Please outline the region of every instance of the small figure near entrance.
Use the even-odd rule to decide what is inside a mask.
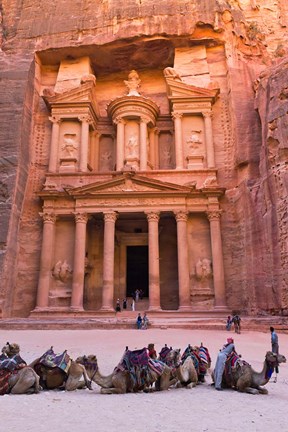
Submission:
[[[230,314],[227,318],[226,325],[226,330],[229,331],[231,330],[232,322],[232,320]]]
[[[126,310],[127,308],[127,300],[125,297],[122,302],[122,306],[123,310]]]
[[[116,312],[121,312],[120,300],[118,297],[116,304]]]
[[[135,301],[133,297],[131,305],[131,310],[134,311],[135,311]]]
[[[144,296],[144,293],[142,289],[140,289],[139,292],[139,296],[140,300],[142,300]]]
[[[142,318],[140,313],[139,312],[137,319],[136,318],[137,329],[141,329],[142,322]]]
[[[149,321],[147,315],[145,311],[142,321],[142,327],[140,327],[144,330],[148,328]]]
[[[232,321],[234,324],[234,329],[236,333],[240,334],[241,332],[241,319],[239,315],[237,314],[233,316]]]
[[[136,288],[135,295],[135,301],[138,302],[139,300],[140,291],[137,289]]]

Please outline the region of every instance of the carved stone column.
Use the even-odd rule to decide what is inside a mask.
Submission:
[[[46,213],[39,213],[43,218],[43,225],[42,246],[40,262],[40,269],[38,286],[36,306],[36,309],[43,308],[47,308],[49,304],[49,293],[51,276],[53,253],[54,255],[55,230],[56,216],[52,213]]]
[[[178,269],[179,291],[179,310],[183,311],[191,309],[190,292],[189,265],[188,247],[187,228],[187,221],[188,217],[187,213],[183,211],[180,211],[175,214],[177,225],[177,239],[178,261]]]
[[[104,241],[103,264],[103,281],[102,304],[102,310],[107,311],[114,311],[113,303],[114,295],[114,259],[115,243],[114,239],[115,235],[115,224],[117,217],[117,213],[113,212],[104,213]]]
[[[93,146],[91,154],[91,160],[94,172],[95,171],[99,171],[99,146],[100,136],[99,132],[95,131],[93,133]]]
[[[149,130],[149,135],[150,151],[149,160],[152,165],[153,169],[155,169],[155,128]]]
[[[49,172],[56,172],[57,168],[58,152],[59,138],[59,134],[61,119],[57,117],[53,116],[54,117],[49,117],[49,119],[52,123],[52,132],[51,141],[50,152],[49,165],[49,169],[48,167]]]
[[[215,155],[214,150],[213,135],[212,122],[212,118],[213,114],[212,111],[202,112],[204,118],[205,134],[206,142],[207,162],[207,167],[210,168],[214,168],[215,166]]]
[[[118,171],[122,170],[124,163],[124,151],[125,131],[125,121],[121,117],[117,117],[114,121],[114,122],[117,126],[117,134],[116,155],[116,170]]]
[[[86,240],[86,229],[88,218],[87,213],[75,213],[75,217],[76,227],[75,231],[74,254],[73,277],[72,286],[71,309],[83,311],[84,278],[85,274],[85,262]]]
[[[81,129],[81,138],[80,157],[79,170],[82,172],[87,172],[88,157],[89,137],[89,126],[91,122],[91,120],[90,116],[86,115],[87,116],[83,116],[79,117],[79,121],[80,120],[82,124]]]
[[[150,212],[146,213],[148,222],[148,230],[149,264],[149,311],[161,310],[160,301],[160,276],[159,253],[159,244],[158,225],[160,216],[158,212]]]
[[[176,165],[176,169],[180,170],[184,168],[183,161],[183,153],[182,132],[182,119],[183,113],[177,112],[173,112],[172,115],[173,120],[174,118],[175,139],[175,147]]]
[[[140,170],[147,170],[147,127],[148,119],[144,118],[141,117],[140,122]]]
[[[216,210],[214,211],[208,211],[207,214],[210,224],[211,247],[212,249],[213,271],[214,286],[215,300],[215,307],[220,308],[226,308],[225,287],[224,270],[223,255],[222,246],[221,231],[220,222],[221,210]]]
[[[154,130],[154,143],[155,157],[154,155],[155,161],[155,169],[159,169],[159,130],[160,129],[156,128]]]

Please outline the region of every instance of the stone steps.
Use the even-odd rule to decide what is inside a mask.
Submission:
[[[118,313],[111,317],[87,317],[77,318],[69,317],[63,318],[53,317],[52,319],[40,318],[4,319],[0,320],[0,329],[7,330],[47,330],[76,329],[80,330],[95,329],[136,329],[136,319],[138,312],[127,312],[125,316]],[[221,317],[210,318],[200,317],[191,317],[175,316],[158,316],[161,314],[147,314],[150,322],[149,328],[154,329],[187,329],[191,330],[195,329],[214,330],[225,331],[225,320]],[[278,332],[288,333],[288,323],[286,318],[280,317],[260,318],[248,317],[244,317],[241,322],[242,331],[258,331],[269,332],[270,325],[273,325]],[[235,333],[232,328],[231,334]]]

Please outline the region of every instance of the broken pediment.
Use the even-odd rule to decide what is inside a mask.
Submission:
[[[92,108],[97,117],[99,117],[99,111],[96,99],[95,84],[96,80],[90,79],[86,76],[85,79],[81,81],[81,83],[79,87],[68,90],[61,93],[56,93],[48,89],[44,89],[42,97],[50,110],[51,108],[56,115],[57,109],[76,108],[84,105]]]
[[[166,76],[167,91],[168,97],[171,101],[180,101],[182,100],[194,102],[197,101],[208,101],[213,105],[219,93],[219,89],[212,89],[204,88],[186,84],[183,82]]]
[[[187,194],[195,190],[195,186],[182,186],[171,183],[164,182],[153,179],[151,179],[131,173],[125,173],[111,180],[103,182],[99,182],[71,189],[68,191],[69,195],[74,196],[100,195],[111,194],[134,194],[136,193],[145,194],[181,193]]]

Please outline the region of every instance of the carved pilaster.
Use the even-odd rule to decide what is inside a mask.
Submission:
[[[172,118],[174,119],[175,139],[176,170],[177,169],[183,169],[184,165],[183,162],[183,153],[182,132],[182,121],[183,113],[179,112],[172,112]]]

